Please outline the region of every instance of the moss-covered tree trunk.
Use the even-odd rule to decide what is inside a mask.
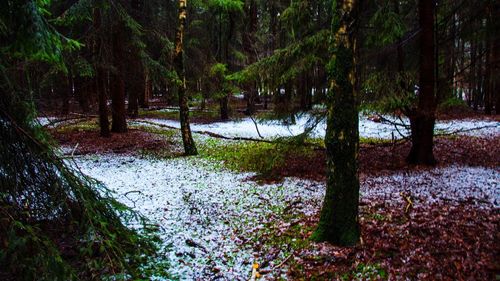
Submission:
[[[358,113],[356,97],[356,88],[355,57],[357,16],[359,7],[359,1],[353,0],[333,0],[333,17],[331,29],[334,35],[332,39],[332,52],[328,70],[330,89],[327,100],[328,110],[327,129],[325,139],[325,143],[327,150],[327,188],[318,226],[312,238],[317,241],[326,241],[343,246],[349,246],[354,245],[359,241],[360,231],[358,220],[359,190],[359,181],[357,167],[357,160],[359,141],[358,122]]]
[[[435,0],[419,0],[420,41],[420,75],[418,101],[418,107],[409,114],[411,131],[412,146],[406,162],[413,164],[434,165],[436,161],[433,154],[433,135],[435,120],[436,105],[435,84],[435,59],[434,24]]]
[[[176,35],[174,55],[174,64],[177,75],[181,81],[178,87],[178,94],[180,113],[181,132],[184,146],[185,155],[197,155],[197,150],[192,135],[190,127],[188,102],[186,94],[185,72],[183,56],[183,40],[187,14],[187,0],[179,0],[178,29]]]

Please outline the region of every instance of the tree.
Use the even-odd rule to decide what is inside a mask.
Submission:
[[[435,73],[436,69],[435,58],[435,43],[434,28],[435,0],[419,0],[420,51],[420,73],[418,95],[418,107],[409,114],[411,132],[412,146],[409,154],[407,158],[407,162],[414,164],[434,165],[436,162],[433,152],[433,143],[435,116],[437,103],[435,91]]]
[[[77,49],[81,44],[58,33],[52,24],[54,20],[49,12],[51,1],[8,1],[0,3],[0,189],[0,269],[2,277],[19,280],[90,280],[98,276],[102,279],[112,279],[120,275],[133,279],[148,278],[145,257],[155,256],[155,247],[149,238],[125,226],[124,221],[131,219],[141,221],[140,216],[108,196],[104,186],[73,168],[70,164],[59,157],[50,144],[51,140],[35,119],[37,115],[33,105],[32,89],[28,82],[30,73],[26,70],[26,78],[19,75],[19,64],[36,63],[40,68],[55,67],[66,75],[68,69],[62,58],[62,53]],[[69,245],[73,254],[67,256]]]
[[[99,124],[101,137],[110,137],[111,135],[109,126],[108,111],[105,77],[105,72],[102,66],[97,60],[99,56],[99,51],[102,46],[101,38],[96,38],[94,44],[93,50],[95,59],[95,63],[94,67],[96,71],[94,79],[94,86],[97,93],[98,99]],[[100,8],[93,8],[93,26],[95,30],[99,30],[101,27],[101,17],[102,17]]]
[[[124,65],[125,59],[124,46],[124,41],[123,26],[120,24],[115,24],[112,28],[112,44],[114,69],[111,76],[111,88],[112,110],[112,123],[111,130],[112,132],[121,133],[127,132],[126,114],[125,105],[125,89],[124,72],[125,67]]]
[[[174,65],[178,80],[178,93],[181,129],[185,155],[197,155],[197,150],[192,135],[190,127],[188,102],[186,92],[186,83],[183,53],[183,47],[184,31],[186,23],[187,13],[187,0],[179,0],[179,11],[178,18],[179,22],[175,41],[174,60]]]
[[[332,0],[333,18],[331,26],[332,34],[331,58],[327,69],[330,82],[330,89],[327,102],[328,111],[327,128],[325,143],[327,150],[327,188],[318,226],[312,238],[318,241],[328,241],[338,245],[348,246],[354,245],[359,241],[360,231],[358,220],[359,190],[359,184],[357,159],[359,143],[358,120],[358,113],[356,97],[356,66],[355,53],[359,2],[355,0]]]
[[[217,39],[217,45],[216,58],[219,64],[220,63],[226,64],[229,71],[234,71],[233,52],[231,42],[235,40],[236,16],[243,12],[243,8],[244,4],[242,0],[212,0],[207,2],[209,7],[214,13],[218,24]],[[229,119],[229,98],[231,93],[229,92],[219,96],[220,112],[220,117],[223,121]]]

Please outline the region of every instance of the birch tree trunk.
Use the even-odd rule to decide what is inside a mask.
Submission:
[[[178,29],[176,34],[174,55],[174,59],[173,59],[178,78],[181,80],[178,86],[178,94],[180,113],[181,132],[184,146],[185,155],[197,155],[197,150],[192,135],[190,127],[188,102],[186,94],[185,72],[183,56],[183,40],[187,14],[187,0],[179,0]]]

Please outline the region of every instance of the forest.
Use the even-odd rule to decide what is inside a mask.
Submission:
[[[0,8],[0,280],[372,280],[500,280],[500,40],[500,0],[22,0],[2,0]]]

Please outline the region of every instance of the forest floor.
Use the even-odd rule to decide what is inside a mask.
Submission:
[[[114,192],[119,200],[141,213],[160,226],[165,256],[170,265],[169,274],[183,280],[249,280],[254,262],[259,264],[259,274],[265,279],[313,280],[352,279],[494,280],[500,273],[500,168],[500,126],[496,119],[445,120],[438,123],[435,153],[440,164],[433,168],[408,166],[403,162],[410,146],[391,125],[372,121],[368,116],[361,116],[360,132],[361,136],[360,167],[361,191],[360,221],[362,232],[362,243],[353,248],[341,248],[322,243],[313,243],[308,238],[317,223],[325,188],[325,170],[324,151],[319,140],[324,133],[323,123],[315,130],[309,146],[298,146],[289,142],[274,143],[225,140],[204,134],[194,134],[201,155],[194,157],[181,157],[180,137],[177,130],[165,127],[177,127],[179,123],[156,116],[130,122],[132,129],[126,134],[115,134],[109,139],[99,138],[95,121],[64,123],[50,130],[62,147],[61,151],[85,173],[103,182]],[[193,124],[193,130],[214,133],[229,137],[244,137],[271,140],[278,136],[297,135],[307,122],[299,117],[295,125],[285,126],[276,122],[255,125],[248,117],[237,121]]]

